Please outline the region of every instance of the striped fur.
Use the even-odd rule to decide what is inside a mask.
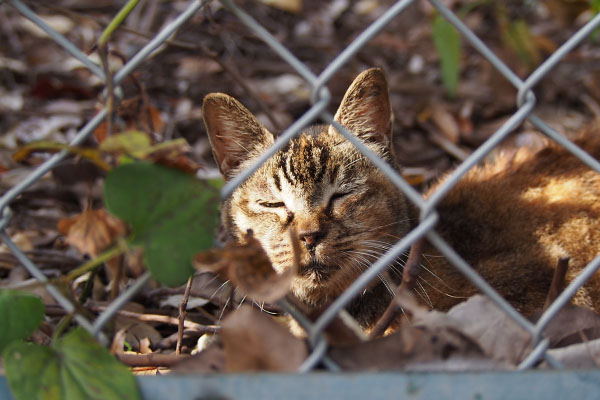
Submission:
[[[323,307],[333,300],[388,248],[409,231],[409,207],[396,187],[332,126],[318,125],[307,128],[261,167],[224,202],[222,212],[223,223],[231,240],[242,241],[247,230],[252,230],[265,249],[276,269],[283,270],[291,265],[293,255],[288,230],[293,226],[302,243],[301,270],[292,287],[293,293],[310,307]],[[226,178],[230,178],[253,163],[257,156],[273,143],[273,136],[236,100],[224,94],[211,94],[205,98],[203,106],[204,117],[216,160]],[[358,76],[347,92],[335,117],[337,121],[353,132],[372,150],[392,164],[395,160],[389,146],[391,142],[391,114],[386,80],[380,69],[370,69]],[[364,327],[373,322],[389,302],[390,295],[385,286],[385,277],[368,287],[349,309]]]

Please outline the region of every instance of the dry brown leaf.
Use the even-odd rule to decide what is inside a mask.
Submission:
[[[291,334],[287,328],[279,324],[271,317],[247,305],[243,305],[223,320],[221,336],[223,341],[225,352],[225,364],[227,372],[248,371],[295,371],[307,357],[308,351],[305,343]]]
[[[115,118],[116,125],[112,127],[112,133],[121,132],[131,130],[137,130],[149,133],[163,133],[165,126],[158,110],[143,96],[134,96],[120,101],[116,114],[119,118]],[[102,121],[94,131],[94,135],[99,143],[102,143],[108,134],[106,121]]]
[[[457,360],[479,362],[483,361],[483,353],[478,344],[460,330],[454,320],[443,313],[435,311],[430,311],[419,303],[411,292],[406,290],[400,290],[394,300],[399,303],[407,317],[412,323],[407,320],[392,334],[366,342],[362,342],[347,346],[333,346],[329,352],[332,359],[345,369],[352,370],[387,370],[402,369],[411,366],[433,363],[449,364]]]
[[[431,106],[431,118],[434,123],[437,127],[450,142],[454,144],[458,144],[460,137],[460,131],[459,126],[456,119],[446,108],[443,104],[439,103],[433,103]]]
[[[329,351],[330,357],[345,370],[392,370],[405,368],[411,365],[430,363],[435,361],[449,363],[455,360],[475,360],[479,361],[483,359],[483,353],[478,345],[474,341],[454,327],[441,325],[436,327],[426,326],[403,326],[396,332],[390,335],[365,342],[361,342],[350,346],[334,346]]]
[[[209,346],[197,354],[184,359],[171,369],[171,372],[179,374],[206,373],[225,372],[225,353],[222,342],[219,340],[214,340]]]
[[[211,272],[231,281],[233,285],[255,301],[273,303],[288,293],[293,279],[297,273],[297,261],[285,271],[279,274],[273,267],[266,253],[258,240],[249,233],[246,238],[246,244],[229,243],[222,249],[214,249],[198,254],[193,261],[196,269],[202,272]],[[291,232],[292,237],[296,236]]]
[[[97,256],[112,243],[114,238],[125,234],[125,226],[122,221],[110,215],[103,209],[87,209],[80,214],[72,217],[59,220],[58,225],[58,230],[64,235],[66,235],[66,241],[75,247],[83,254],[88,254],[91,256]]]
[[[114,336],[110,347],[109,352],[114,355],[118,354],[122,354],[124,351],[124,346],[125,340],[127,333],[127,328],[123,327],[116,332]]]
[[[551,349],[546,352],[553,357],[567,368],[579,369],[592,368],[598,368],[600,365],[600,339],[589,341],[555,349]],[[546,364],[542,364],[543,367]]]
[[[567,346],[600,338],[600,315],[585,307],[570,305],[566,305],[551,321],[544,331],[544,336],[550,339],[550,347],[556,348]]]
[[[303,7],[303,0],[260,0],[263,4],[286,11],[297,14],[301,12]]]
[[[448,312],[448,316],[456,320],[462,330],[480,344],[485,353],[497,360],[508,362],[515,365],[522,361],[524,357],[528,355],[531,349],[531,335],[516,323],[487,297],[482,295],[477,295],[454,307]]]

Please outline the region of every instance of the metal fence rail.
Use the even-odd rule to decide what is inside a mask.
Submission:
[[[436,206],[465,173],[480,161],[518,126],[527,119],[549,138],[564,147],[592,169],[600,173],[600,163],[552,128],[534,113],[536,98],[532,91],[542,78],[559,63],[561,59],[600,25],[600,14],[593,18],[558,49],[525,80],[521,79],[505,64],[451,11],[438,0],[429,1],[497,71],[518,90],[513,115],[459,166],[427,201],[405,181],[400,175],[349,132],[333,120],[333,116],[327,110],[331,97],[326,84],[359,50],[392,20],[416,1],[400,0],[393,5],[357,37],[318,75],[311,72],[308,67],[254,19],[231,0],[221,0],[222,4],[255,34],[267,44],[303,78],[312,90],[312,105],[306,112],[278,137],[275,143],[255,164],[227,183],[222,190],[222,196],[227,197],[261,165],[308,125],[319,119],[332,124],[388,177],[420,211],[420,221],[417,227],[395,245],[366,271],[313,323],[303,321],[313,351],[299,370],[303,372],[309,371],[321,362],[333,370],[337,369],[336,365],[325,357],[327,345],[323,332],[333,319],[363,288],[416,240],[424,236],[474,284],[531,335],[535,346],[527,358],[519,365],[519,369],[528,369],[542,358],[555,367],[562,366],[545,352],[549,342],[544,337],[544,329],[573,295],[600,266],[600,256],[596,257],[570,284],[534,325],[528,321],[504,299],[455,252],[434,230],[437,219]],[[48,281],[41,271],[8,236],[6,228],[11,219],[10,203],[65,157],[64,151],[55,155],[42,164],[26,179],[6,192],[0,199],[0,238],[35,278],[42,282]],[[113,81],[116,86],[150,56],[150,54],[196,13],[206,5],[209,1],[192,0],[184,11],[163,29],[115,74]],[[105,80],[104,72],[65,37],[55,31],[19,0],[6,0],[1,6],[12,6],[50,35],[54,41],[79,60],[94,74]],[[78,313],[75,317],[78,323],[106,344],[102,331],[104,326],[115,314],[150,278],[147,272],[125,291],[102,313],[93,322]],[[71,144],[78,145],[107,117],[105,108],[87,122],[79,131]],[[67,312],[74,312],[75,306],[49,283],[48,291]]]

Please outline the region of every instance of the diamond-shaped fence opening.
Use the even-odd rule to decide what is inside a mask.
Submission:
[[[457,16],[438,0],[430,0],[430,4],[461,33],[463,39],[475,49],[516,89],[515,108],[511,116],[480,146],[460,164],[443,184],[426,200],[405,181],[400,174],[370,150],[358,139],[335,121],[327,109],[330,104],[330,95],[327,84],[354,55],[408,7],[415,7],[414,0],[401,0],[392,5],[361,33],[317,75],[313,71],[281,43],[265,28],[231,0],[220,0],[224,7],[252,32],[263,41],[305,81],[312,91],[312,106],[280,135],[274,145],[259,158],[255,164],[228,182],[222,189],[222,196],[227,197],[260,166],[307,126],[320,120],[334,125],[350,142],[388,177],[420,211],[420,223],[367,270],[312,324],[286,303],[281,304],[296,317],[307,331],[312,353],[301,367],[300,371],[309,371],[320,363],[333,370],[339,368],[324,355],[328,345],[323,332],[339,312],[403,251],[407,251],[418,238],[425,237],[478,288],[492,299],[501,309],[530,334],[535,347],[519,367],[525,370],[544,358],[551,366],[560,367],[559,363],[546,353],[548,342],[544,337],[544,329],[573,295],[600,267],[600,257],[593,260],[570,284],[558,298],[543,314],[537,323],[529,322],[505,300],[434,231],[437,220],[436,206],[467,171],[478,163],[504,139],[525,121],[529,121],[545,135],[562,146],[591,168],[600,173],[600,163],[552,128],[534,113],[536,98],[532,90],[571,50],[591,34],[600,24],[600,16],[596,16],[573,35],[523,81],[487,47]],[[6,228],[11,219],[11,202],[65,158],[67,153],[63,151],[51,157],[25,179],[6,192],[0,199],[0,237],[21,264],[40,282],[48,282],[41,271],[9,237]],[[114,74],[113,83],[117,86],[192,17],[209,2],[200,0],[191,2],[176,18],[165,26],[139,51]],[[104,72],[66,38],[52,29],[20,0],[6,0],[1,6],[12,6],[44,31],[58,44],[100,78],[105,80]],[[91,333],[106,342],[101,330],[115,314],[151,278],[147,272],[119,296],[93,322],[76,312],[75,320]],[[70,143],[76,145],[82,143],[108,115],[104,108],[85,124]],[[48,284],[47,289],[65,311],[71,314],[76,307],[55,288]]]

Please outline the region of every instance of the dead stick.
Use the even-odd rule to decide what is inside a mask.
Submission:
[[[190,356],[186,355],[166,354],[149,353],[147,354],[135,354],[121,353],[115,355],[119,361],[130,367],[145,367],[149,366],[156,367],[170,367]]]
[[[568,257],[561,257],[558,261],[548,293],[544,304],[543,311],[544,311],[553,303],[563,290],[565,286],[566,279],[566,275],[570,258]]]
[[[125,317],[134,319],[145,322],[152,322],[169,324],[174,325],[179,325],[179,320],[177,318],[164,315],[152,314],[142,314],[124,310],[120,310],[115,314]],[[221,327],[214,325],[203,325],[189,321],[184,321],[184,328],[206,333],[218,333]],[[103,311],[108,307],[102,306],[95,307],[89,307],[95,311]]]
[[[408,258],[404,268],[402,281],[401,286],[409,290],[411,290],[415,287],[417,279],[421,272],[421,255],[424,245],[425,239],[421,238],[416,241],[412,244]]]
[[[404,268],[402,282],[399,287],[395,290],[396,294],[403,290],[412,290],[415,286],[416,281],[421,271],[420,260],[421,254],[425,239],[422,238],[414,242],[411,248],[410,253]],[[375,325],[368,338],[372,339],[381,336],[395,319],[399,316],[403,309],[392,298],[392,300],[384,312]]]
[[[181,352],[181,348],[183,337],[184,326],[185,318],[187,314],[187,306],[193,281],[193,273],[189,278],[186,287],[181,303],[179,307],[179,313],[178,336],[175,354],[179,355]]]

